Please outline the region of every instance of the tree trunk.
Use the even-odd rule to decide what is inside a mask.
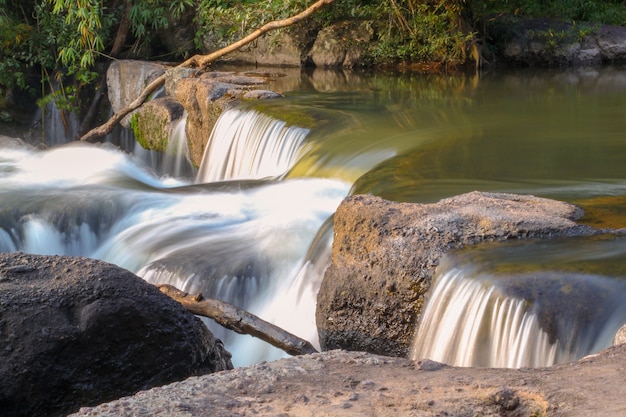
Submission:
[[[248,312],[228,303],[213,299],[204,299],[201,294],[192,295],[179,290],[171,285],[164,284],[158,286],[160,291],[181,304],[192,313],[210,318],[224,327],[241,334],[249,334],[281,349],[291,355],[299,355],[318,352],[310,343]]]
[[[177,66],[178,67],[195,67],[204,69],[211,63],[227,54],[237,50],[261,36],[269,31],[289,26],[299,22],[307,18],[319,9],[325,5],[333,2],[333,0],[318,0],[304,11],[296,15],[286,19],[269,22],[240,40],[224,48],[206,55],[195,55]],[[104,124],[88,132],[79,139],[82,141],[96,141],[107,135],[122,118],[142,105],[145,100],[165,82],[166,76],[162,75],[150,83],[142,92],[139,97],[116,113]]]
[[[89,108],[82,121],[76,134],[76,139],[80,139],[88,130],[93,123],[97,115],[100,104],[107,92],[106,71],[102,76],[98,87],[93,98]],[[124,7],[123,12],[114,41],[113,45],[109,54],[110,58],[115,58],[121,53],[130,29],[130,11],[132,4],[130,0],[124,0]]]

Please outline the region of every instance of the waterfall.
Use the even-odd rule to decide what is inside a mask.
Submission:
[[[207,143],[200,168],[196,179],[196,183],[204,183],[236,179],[256,179],[281,177],[290,169],[296,160],[302,144],[309,130],[301,127],[289,126],[283,121],[274,119],[255,111],[231,109],[224,112],[218,120]]]
[[[165,152],[161,152],[145,149],[135,141],[133,136],[132,144],[126,143],[126,148],[122,148],[133,154],[136,158],[160,175],[169,176],[177,178],[192,178],[196,176],[196,171],[192,166],[190,160],[188,142],[185,130],[188,115],[186,111],[180,119],[173,122],[171,128]],[[132,136],[132,132],[128,129],[124,129],[127,133]]]
[[[181,289],[230,302],[282,327],[283,318],[307,317],[284,324],[287,330],[316,344],[317,336],[313,317],[314,295],[319,284],[321,269],[314,266],[317,258],[309,252],[319,230],[349,191],[349,184],[333,179],[293,178],[276,181],[232,181],[215,184],[198,184],[156,175],[133,157],[110,145],[74,143],[43,150],[0,141],[0,199],[3,203],[0,213],[0,250],[50,254],[84,256],[103,260],[130,270],[152,284],[169,283]],[[286,356],[283,352],[249,336],[238,336],[206,320],[207,325],[234,355],[233,362],[239,366]],[[323,241],[314,245],[324,254],[330,238],[326,232]],[[301,298],[292,289],[302,286],[307,289]]]
[[[426,358],[455,366],[520,368],[525,367],[542,367],[575,360],[610,346],[615,333],[626,320],[626,310],[621,299],[626,287],[621,279],[577,272],[550,271],[547,258],[537,259],[537,263],[545,262],[544,269],[539,272],[512,272],[505,274],[494,272],[504,268],[492,260],[464,255],[459,256],[449,255],[443,259],[435,274],[433,285],[416,333],[410,356],[415,360]],[[497,256],[516,256],[505,247]],[[561,250],[557,247],[553,250],[557,253]],[[531,252],[537,254],[534,247]]]
[[[437,276],[437,280],[428,305],[424,312],[421,325],[415,338],[412,354],[413,359],[427,358],[456,366],[506,367],[510,368],[548,366],[556,362],[557,346],[549,342],[549,337],[540,327],[536,316],[529,312],[525,300],[502,297],[494,286],[489,286],[479,280],[464,279],[465,271],[461,269],[451,269]]]

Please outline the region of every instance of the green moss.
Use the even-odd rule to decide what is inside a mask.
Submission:
[[[287,126],[294,126],[311,129],[317,125],[316,118],[311,114],[311,109],[306,110],[296,107],[298,106],[278,106],[270,100],[252,100],[249,102],[250,108],[275,119],[280,120],[285,122]]]
[[[133,132],[138,143],[145,149],[163,152],[167,151],[167,145],[169,140],[169,136],[167,128],[167,118],[150,108],[145,108],[135,113],[132,117],[130,123],[130,127]]]

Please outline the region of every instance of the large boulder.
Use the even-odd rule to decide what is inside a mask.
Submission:
[[[335,68],[342,67],[349,68],[357,66],[362,66],[367,63],[363,62],[363,58],[366,54],[369,44],[373,38],[374,33],[370,22],[352,21],[346,21],[333,24],[320,30],[310,51],[310,60],[314,63],[316,67],[329,68]]]
[[[149,101],[142,105],[132,116],[130,126],[138,143],[144,148],[161,152],[166,152],[171,138],[178,123],[183,123],[182,119],[184,115],[184,109],[182,105],[168,96]]]
[[[550,237],[592,234],[595,229],[577,224],[575,220],[583,214],[582,210],[570,204],[531,196],[473,192],[431,204],[396,203],[372,196],[357,195],[345,199],[335,213],[335,236],[333,244],[331,264],[326,272],[318,294],[316,318],[322,350],[341,348],[395,356],[406,356],[413,338],[416,322],[435,269],[442,255],[448,251],[478,242],[537,237]]]
[[[93,405],[188,377],[232,368],[230,356],[199,319],[151,285],[124,269],[99,261],[81,258],[30,255],[18,253],[0,253],[0,411],[1,416],[48,416],[65,415],[85,405]]]
[[[165,73],[169,66],[158,63],[146,61],[132,60],[116,60],[112,62],[107,71],[107,93],[113,112],[117,112],[131,103],[139,96],[148,84]],[[130,113],[123,118],[120,124],[125,127],[130,127],[131,116],[135,113]],[[154,94],[152,98],[156,98],[159,94]]]
[[[237,96],[242,94],[238,86],[207,77],[201,78],[187,78],[180,80],[176,87],[174,98],[184,107],[188,114],[186,132],[189,150],[189,158],[196,167],[201,164],[204,152],[214,126],[222,112],[237,103]]]
[[[289,32],[285,31],[268,33],[260,37],[254,42],[249,44],[238,50],[226,55],[219,60],[224,64],[243,64],[265,66],[302,67],[306,54],[307,49],[301,44],[296,32],[292,30]]]

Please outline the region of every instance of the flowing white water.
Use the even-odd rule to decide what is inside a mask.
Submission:
[[[536,316],[530,312],[525,300],[503,297],[496,288],[485,282],[465,278],[466,271],[459,269],[450,269],[438,276],[429,302],[423,314],[422,323],[415,338],[412,354],[413,359],[427,358],[452,365],[469,367],[473,366],[514,368],[548,366],[554,364],[557,352],[557,346],[549,342],[549,337],[540,327]]]
[[[287,126],[284,121],[277,120],[257,112],[237,109],[231,109],[224,112],[218,120],[207,143],[202,163],[195,182],[202,183],[236,179],[251,179],[274,178],[282,176],[292,167],[301,149],[302,143],[310,130],[294,126]]]
[[[621,299],[625,286],[621,279],[570,272],[546,272],[499,274],[491,272],[471,257],[446,256],[439,267],[413,343],[411,357],[415,360],[426,358],[455,366],[520,368],[525,367],[543,367],[574,360],[609,346],[616,331],[626,320],[626,311]],[[557,256],[571,256],[582,248],[571,247]],[[537,261],[547,267],[549,255],[537,256]],[[525,257],[537,252],[535,247],[521,256]],[[499,256],[515,257],[513,253],[503,251]],[[552,246],[553,252],[558,253],[562,248]],[[623,255],[623,247],[617,254]],[[523,253],[525,248],[516,249]]]
[[[217,184],[193,184],[168,177],[156,177],[130,156],[110,146],[71,144],[44,151],[0,142],[0,249],[7,251],[17,250],[42,254],[77,255],[101,259],[129,269],[153,283],[171,283],[182,289],[229,301],[272,322],[281,317],[313,316],[310,300],[283,302],[286,288],[295,285],[310,246],[318,230],[348,192],[349,184],[337,180],[307,178],[270,181],[224,182]],[[236,337],[211,324],[211,327],[234,354],[234,364],[241,365],[286,356],[283,352],[267,348],[264,343]],[[294,322],[286,329],[317,344],[317,335],[312,319]]]

